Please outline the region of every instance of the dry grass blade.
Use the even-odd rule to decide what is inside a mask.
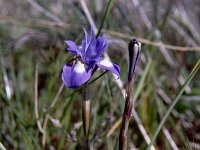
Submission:
[[[109,59],[120,67],[120,80],[116,80],[109,70],[99,68],[89,81],[89,89],[91,108],[90,115],[89,140],[91,149],[105,149],[112,150],[118,147],[119,126],[122,121],[121,117],[124,104],[125,91],[128,84],[126,80],[127,76],[128,58],[127,43],[134,38],[143,44],[139,62],[136,68],[137,73],[133,97],[135,108],[132,112],[130,124],[127,136],[127,148],[132,149],[145,149],[160,122],[173,102],[175,96],[181,88],[200,56],[200,8],[200,0],[163,1],[117,0],[96,1],[92,0],[63,0],[59,1],[53,0],[48,1],[42,0],[0,0],[0,100],[0,150],[2,146],[8,149],[81,149],[85,148],[82,118],[82,95],[81,88],[73,89],[65,88],[61,77],[62,67],[70,60],[72,54],[66,50],[67,46],[64,40],[73,40],[77,45],[81,45],[81,39],[85,35],[82,31],[83,27],[89,31],[91,26],[95,32],[97,38],[99,33],[107,38],[109,46],[103,57]],[[172,110],[167,120],[162,127],[155,144],[150,149],[199,149],[200,133],[199,129],[200,123],[200,85],[198,73],[185,88],[183,94],[177,104]],[[146,71],[152,59],[150,70]],[[85,102],[85,108],[89,108]]]
[[[50,18],[51,19],[55,21],[56,22],[58,22],[64,24],[64,22],[56,16],[54,15],[50,12],[39,5],[38,3],[33,0],[27,0],[32,6],[40,12],[44,14]]]
[[[168,130],[164,127],[162,129],[163,132],[170,144],[173,149],[174,150],[179,150],[177,146],[171,136]]]
[[[106,136],[108,137],[112,135],[112,133],[120,126],[122,119],[123,118],[121,118],[117,120],[108,132]]]
[[[0,60],[1,69],[3,77],[5,88],[6,95],[8,100],[10,100],[13,94],[13,90],[11,84],[9,82],[8,73],[7,75],[6,68],[3,66],[5,66],[4,59],[2,56],[1,47],[0,49],[0,56],[1,62]]]
[[[35,101],[34,106],[35,104],[35,114],[37,122],[38,127],[41,133],[44,134],[45,131],[43,129],[41,123],[39,119],[38,104],[38,65],[36,65],[35,76],[35,91],[34,89],[35,93],[34,103]]]
[[[134,38],[138,39],[141,43],[157,47],[163,47],[169,50],[178,51],[195,51],[199,52],[200,51],[200,47],[198,46],[194,47],[182,46],[178,46],[166,44],[162,42],[162,43],[154,41],[149,40],[144,38],[138,37],[134,37],[131,35],[125,33],[117,32],[115,31],[102,29],[103,32],[106,33],[110,34],[112,36],[125,39],[128,40],[130,40]],[[23,20],[19,20],[11,17],[0,17],[0,20],[1,18],[3,22],[4,21],[8,23],[15,24],[23,24],[32,27],[60,27],[64,29],[66,29],[70,27],[80,28],[82,27],[81,25],[65,23],[60,23],[44,20],[39,20],[39,19],[30,21],[32,20],[27,21]],[[93,28],[94,25],[92,25],[94,22],[91,20],[88,13],[86,13],[86,16],[90,18],[88,19],[88,20],[91,25],[92,28]],[[82,7],[86,7],[84,5],[84,3]],[[81,0],[81,2],[83,1],[85,0]],[[94,33],[97,33],[97,29],[96,32]],[[37,22],[36,24],[34,23]]]
[[[50,110],[53,106],[54,108],[54,106],[58,100],[58,99],[60,95],[63,90],[64,86],[64,83],[62,83],[56,95],[51,104],[49,108]],[[47,112],[48,112],[48,111],[47,110]]]
[[[165,115],[161,121],[158,127],[155,132],[151,142],[148,147],[148,150],[155,141],[161,129],[168,117],[172,111],[174,107],[177,103],[184,91],[186,86],[187,86],[199,70],[200,68],[200,60],[199,60],[194,67],[192,71],[185,82],[180,90],[176,96],[173,102],[170,106]]]

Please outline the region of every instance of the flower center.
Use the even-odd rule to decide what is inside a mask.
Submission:
[[[86,71],[85,66],[81,61],[77,61],[77,62],[74,67],[74,71],[80,74]]]

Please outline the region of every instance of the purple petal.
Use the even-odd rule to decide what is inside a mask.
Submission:
[[[86,54],[89,58],[90,57],[97,54],[96,51],[96,38],[94,33],[91,27],[91,34],[90,41],[89,41],[87,49],[84,50],[86,50]]]
[[[97,59],[100,57],[107,48],[108,46],[108,44],[107,44],[105,36],[100,37],[96,39],[95,35],[91,27],[91,36],[90,41],[88,47],[86,51],[86,55],[88,59],[88,60],[92,60]]]
[[[120,69],[118,65],[114,64],[108,60],[104,59],[102,59],[102,60],[97,63],[97,64],[99,67],[99,68],[108,70],[115,74],[119,79],[120,75]]]
[[[84,32],[84,37],[82,41],[82,46],[83,50],[87,49],[88,45],[89,44],[87,31],[83,28]]]
[[[88,46],[89,42],[88,41],[88,35],[85,29],[83,27],[84,33],[85,34],[83,39],[82,42],[82,52],[81,50],[82,55],[82,59],[85,64],[87,64],[86,50]]]
[[[78,87],[89,80],[91,76],[92,72],[92,69],[86,69],[86,66],[82,63],[79,61],[74,65],[72,65],[74,66],[66,65],[63,67],[62,78],[62,79],[65,85],[69,88],[76,88]]]
[[[66,40],[65,42],[68,46],[67,50],[76,55],[80,55],[80,51],[74,42],[69,40]]]
[[[99,56],[101,56],[108,47],[108,43],[106,42],[106,38],[107,37],[103,36],[101,37],[100,37],[97,39],[96,50]]]
[[[96,45],[97,41],[94,33],[92,29],[91,30],[91,35],[90,40],[88,40],[87,33],[84,29],[85,35],[85,37],[82,42],[82,46],[83,48],[82,54],[83,62],[88,65],[89,65],[95,61],[95,58],[96,60],[99,56],[96,50],[97,50]],[[86,39],[87,36],[87,43],[86,40],[84,39]]]

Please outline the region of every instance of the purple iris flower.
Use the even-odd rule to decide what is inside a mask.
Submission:
[[[119,78],[120,74],[120,70],[119,66],[104,58],[102,58],[104,51],[108,48],[108,44],[105,37],[104,36],[96,38],[92,29],[91,30],[91,34],[90,39],[85,29],[83,29],[85,34],[81,45],[77,46],[73,41],[67,40],[65,42],[68,46],[67,50],[73,54],[75,55],[74,58],[63,67],[62,75],[62,79],[65,85],[69,88],[76,88],[88,81],[96,70],[97,70],[97,68],[105,69],[110,71],[113,73]]]

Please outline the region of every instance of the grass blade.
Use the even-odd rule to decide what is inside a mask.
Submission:
[[[107,7],[102,19],[100,26],[96,35],[96,39],[100,34],[102,29],[105,21],[113,4],[114,2],[114,0],[110,0]]]
[[[144,87],[146,78],[147,78],[147,76],[151,70],[150,70],[153,64],[153,62],[154,61],[150,60],[145,68],[144,72],[142,76],[142,77],[139,82],[138,87],[137,87],[133,97],[133,99],[134,103],[137,99],[140,93]]]
[[[173,102],[169,108],[167,112],[163,118],[154,134],[154,135],[151,142],[148,146],[147,149],[150,149],[151,145],[152,146],[156,139],[162,127],[170,114],[174,107],[177,103],[184,91],[186,86],[188,85],[198,71],[199,71],[200,67],[200,59],[194,67],[192,71],[185,82],[181,88],[181,89],[176,96]]]

